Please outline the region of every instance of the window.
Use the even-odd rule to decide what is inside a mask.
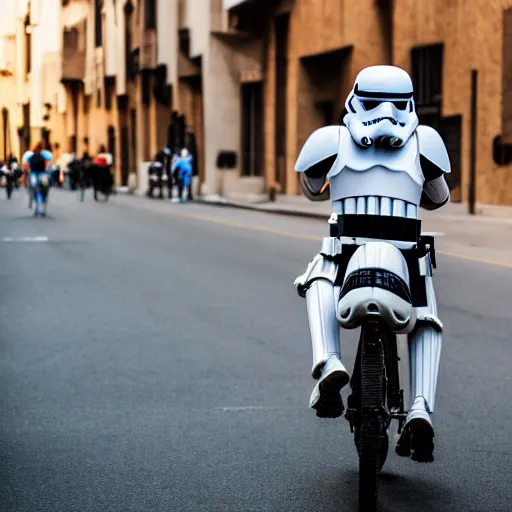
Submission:
[[[138,155],[137,152],[137,113],[136,109],[131,109],[130,114],[130,145],[129,143],[130,151],[130,162],[132,166],[131,171],[135,173],[135,162],[137,162]],[[126,180],[126,185],[128,182],[128,175],[129,171],[127,171]]]
[[[89,113],[90,103],[90,99],[91,99],[90,95],[84,95],[83,100],[83,113],[87,115]]]
[[[261,176],[263,156],[263,132],[262,111],[263,107],[262,96],[262,83],[248,83],[242,85],[242,174],[245,176]]]
[[[30,18],[29,16],[26,16],[24,24],[25,34],[25,58],[26,74],[29,74],[31,71],[31,38],[32,30]]]
[[[276,105],[275,114],[275,144],[276,158],[275,179],[276,183],[280,183],[284,189],[286,185],[286,138],[287,134],[286,129],[287,114],[286,101],[287,90],[288,56],[289,22],[289,14],[282,14],[275,18],[275,33],[276,43],[275,66],[276,78],[275,101]]]
[[[130,1],[125,6],[125,11],[124,9],[125,17],[125,52],[127,79],[133,82],[134,76],[132,61],[132,21],[133,7]]]
[[[105,77],[104,79],[105,101],[105,107],[108,112],[112,109],[112,100],[115,93],[115,77]]]
[[[116,135],[115,128],[111,125],[109,125],[107,129],[107,139],[108,143],[107,146],[108,150],[112,155],[114,163],[115,163],[116,155]]]
[[[448,179],[451,190],[460,189],[461,185],[461,139],[462,119],[459,115],[447,118],[442,118],[443,78],[443,60],[444,48],[443,43],[415,48],[411,51],[412,69],[412,77],[414,88],[414,94],[418,116],[421,123],[432,127],[439,132],[445,141],[451,162],[452,172]]]
[[[64,30],[63,41],[64,50],[68,50],[70,54],[78,51],[79,47],[79,32],[77,27],[72,27]]]
[[[30,149],[31,144],[30,121],[30,103],[25,103],[27,104],[23,104],[22,117],[23,115],[23,127],[20,134],[20,148],[22,153]]]
[[[156,29],[156,0],[144,0],[144,10],[145,30],[151,30]]]
[[[462,115],[455,115],[457,116],[446,117],[442,118],[439,132],[444,141],[448,151],[451,165],[451,173],[446,175],[446,180],[451,190],[453,190],[461,187],[462,152]]]
[[[411,51],[412,69],[412,77],[415,93],[415,100],[419,116],[441,116],[443,76],[443,60],[444,46],[441,44],[415,48]],[[427,124],[425,120],[421,120]]]
[[[335,103],[332,101],[319,101],[315,105],[322,118],[322,125],[326,126],[331,125],[337,123],[334,117],[335,107]]]
[[[142,78],[142,102],[145,106],[149,106],[151,101],[151,76],[149,72],[145,71],[144,70],[141,74]]]
[[[128,180],[130,165],[130,159],[129,136],[129,127],[125,125],[126,126],[121,126],[121,186],[128,186]]]
[[[502,142],[505,144],[512,144],[512,8],[504,10],[503,23],[503,43],[502,84],[503,88],[502,109]]]
[[[102,0],[95,0],[95,47],[102,47]]]
[[[69,147],[72,153],[77,153],[77,136],[75,135],[71,135],[68,140],[69,140]]]

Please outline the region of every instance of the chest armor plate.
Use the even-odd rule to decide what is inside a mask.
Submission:
[[[399,149],[388,149],[373,147],[366,149],[359,146],[353,142],[347,129],[341,130],[338,156],[329,175],[332,202],[339,201],[347,198],[375,196],[399,200],[419,206],[424,182],[424,178],[420,165],[420,159],[419,146],[416,133],[412,136],[404,147]]]

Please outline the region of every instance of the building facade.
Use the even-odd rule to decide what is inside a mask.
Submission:
[[[295,158],[307,135],[322,125],[339,122],[343,112],[343,103],[358,71],[363,67],[376,64],[393,64],[406,69],[413,78],[420,122],[436,127],[446,141],[452,162],[452,173],[449,178],[453,201],[468,201],[473,185],[477,204],[512,205],[512,0],[461,2],[457,0],[432,0],[421,2],[410,0],[363,0],[356,2],[333,0],[225,0],[225,6],[240,26],[249,25],[261,14],[265,17],[261,34],[267,51],[263,67],[265,184],[289,194],[298,193],[298,180],[293,170]],[[472,87],[472,70],[477,71],[475,91]]]
[[[0,23],[0,86],[2,115],[0,149],[20,151],[42,138],[59,145],[63,151],[96,153],[102,144],[115,155],[116,183],[145,189],[147,164],[164,145],[177,149],[187,145],[197,162],[194,185],[201,194],[223,194],[276,192],[293,195],[300,193],[298,177],[293,168],[299,150],[310,133],[323,125],[341,123],[346,97],[358,72],[365,66],[394,63],[410,72],[414,83],[420,121],[438,129],[447,142],[454,170],[449,178],[454,200],[468,201],[473,184],[479,204],[512,205],[512,0],[429,0],[422,2],[411,0],[148,0],[0,0],[4,15]],[[472,85],[472,71],[476,71],[476,91]]]
[[[18,73],[22,71],[17,69],[17,31],[18,27],[17,4],[6,0],[0,1],[0,8],[3,9],[3,14],[0,20],[0,107],[1,111],[0,134],[0,158],[5,159],[12,153],[19,154],[19,142],[17,133],[17,129],[20,119],[20,112],[17,101],[17,79]]]
[[[63,136],[62,116],[65,108],[63,90],[58,72],[61,47],[59,32],[60,0],[0,0],[0,8],[2,15],[0,22],[0,105],[2,113],[0,155],[3,159],[11,153],[19,155],[39,141],[43,140],[48,143],[51,131],[59,137]]]

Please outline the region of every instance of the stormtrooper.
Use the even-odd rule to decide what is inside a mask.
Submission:
[[[311,396],[310,405],[319,417],[340,417],[344,410],[340,391],[350,381],[340,351],[340,327],[354,328],[348,301],[354,303],[354,294],[371,283],[385,294],[384,309],[392,302],[398,307],[388,309],[389,314],[401,308],[401,287],[407,287],[412,300],[411,312],[395,315],[396,332],[408,334],[411,377],[411,399],[404,428],[396,446],[398,455],[411,456],[411,438],[424,445],[420,462],[432,462],[434,431],[430,415],[434,412],[436,388],[441,351],[443,326],[438,316],[432,276],[436,260],[428,253],[420,259],[414,250],[420,237],[419,207],[437,209],[449,201],[450,193],[444,176],[451,171],[446,148],[439,134],[432,128],[418,125],[411,78],[404,70],[391,66],[373,66],[361,70],[345,103],[346,111],[342,126],[328,126],[315,131],[305,143],[295,165],[303,192],[310,200],[324,200],[327,192],[332,202],[331,236],[324,238],[320,252],[295,282],[299,295],[306,298],[313,353],[312,377],[317,381]],[[356,273],[367,268],[368,273]]]

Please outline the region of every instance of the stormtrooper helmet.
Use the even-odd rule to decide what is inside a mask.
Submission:
[[[418,126],[418,119],[415,109],[412,80],[406,71],[394,66],[373,66],[363,69],[357,76],[354,86],[347,99],[345,104],[347,112],[343,120],[353,139],[359,145],[366,148],[376,145],[382,147],[399,148],[405,145]]]
[[[184,147],[181,151],[181,158],[184,159],[188,158],[189,157],[189,153],[187,149],[185,148]]]

